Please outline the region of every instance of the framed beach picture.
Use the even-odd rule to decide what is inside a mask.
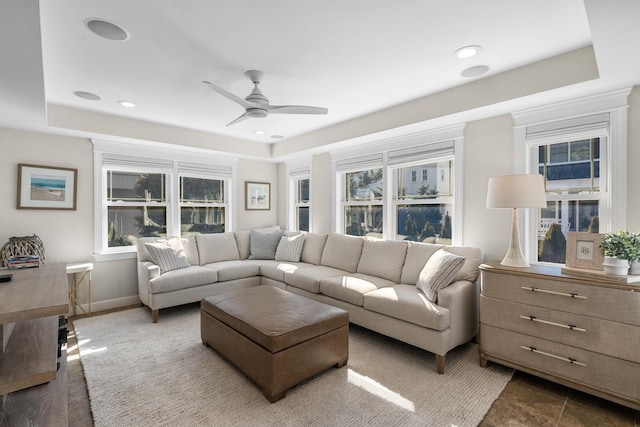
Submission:
[[[245,181],[245,210],[270,210],[270,183],[252,182]]]
[[[49,209],[72,210],[76,210],[77,169],[63,168],[58,167],[22,164],[18,164],[17,209]]]
[[[580,268],[596,270],[603,270],[603,255],[600,249],[600,243],[603,235],[598,233],[576,232],[568,232],[566,246],[566,258],[565,262],[567,267]]]

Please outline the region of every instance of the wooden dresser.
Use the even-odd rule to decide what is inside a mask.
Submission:
[[[640,286],[610,283],[562,274],[559,267],[533,266],[529,268],[517,268],[505,267],[496,262],[481,265],[480,336],[480,365],[485,366],[489,360],[640,410]]]
[[[68,314],[68,288],[65,264],[47,264],[35,269],[2,271],[13,274],[13,280],[0,284],[0,427],[29,425],[38,426],[67,426],[68,398],[66,371],[66,351],[58,358],[58,344],[59,316]],[[56,367],[60,361],[60,369]]]

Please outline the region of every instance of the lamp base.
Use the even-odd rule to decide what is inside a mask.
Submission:
[[[507,253],[501,262],[501,265],[512,267],[530,267],[530,265],[524,256],[520,244],[517,211],[515,207],[512,212],[512,225],[509,246]]]

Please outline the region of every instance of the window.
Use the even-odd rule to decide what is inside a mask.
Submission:
[[[544,176],[547,196],[547,208],[540,209],[538,232],[538,261],[544,262],[565,263],[566,245],[554,243],[565,238],[568,231],[599,233],[600,200],[601,196],[600,175],[600,148],[601,138],[592,138],[587,140],[545,144],[531,148],[538,151],[538,172]],[[553,236],[560,232],[563,236]]]
[[[383,168],[377,168],[344,173],[343,221],[344,226],[343,233],[357,236],[372,235],[382,236],[383,230]]]
[[[107,177],[107,191],[105,203],[107,211],[107,247],[114,247],[129,246],[135,243],[135,238],[147,236],[166,236],[167,226],[167,214],[168,202],[166,196],[166,175],[162,173],[152,173],[119,171],[114,169],[105,170]]]
[[[409,169],[405,167],[400,167],[396,169],[397,190],[394,202],[396,217],[396,239],[445,244],[451,244],[452,234],[451,216],[453,212],[453,160],[443,160],[436,162],[420,165],[423,171],[423,176],[427,176],[427,171],[431,170],[434,179],[430,181],[426,179],[419,185],[412,180],[407,180]],[[442,171],[447,180],[436,180],[439,175],[438,171]]]
[[[564,264],[566,255],[566,233],[571,232],[603,232],[626,228],[626,143],[627,99],[630,90],[618,91],[513,114],[515,120],[516,164],[523,165],[521,171],[527,173],[540,173],[544,177],[547,196],[547,207],[539,210],[530,210],[525,217],[525,248],[526,256],[530,262],[544,262]],[[584,115],[570,117],[578,110]]]
[[[309,193],[309,178],[296,180],[295,186],[296,190],[295,199],[295,229],[299,231],[310,231],[310,216]]]
[[[287,213],[287,222],[289,230],[311,232],[311,219],[310,166],[302,166],[292,167],[288,165],[287,174],[289,178],[289,182],[287,194],[287,204],[288,208]],[[302,162],[297,162],[298,166],[301,163],[308,164],[311,160],[306,160]]]
[[[443,244],[461,244],[461,221],[462,203],[453,203],[459,197],[462,172],[456,165],[461,164],[462,150],[463,126],[456,126],[447,129],[412,135],[406,138],[395,139],[332,153],[335,176],[335,205],[334,230],[345,234],[356,235],[370,235],[389,239],[422,241]]]
[[[213,233],[224,232],[229,226],[230,199],[229,192],[235,160],[209,159],[211,163],[192,163],[181,159],[191,160],[193,156],[180,152],[157,150],[157,158],[148,157],[148,146],[140,147],[133,143],[121,148],[117,144],[94,141],[94,160],[96,175],[94,181],[96,214],[95,227],[95,249],[97,258],[111,254],[125,253],[134,254],[138,237],[157,236],[176,236],[197,233]],[[200,161],[208,155],[197,156]]]
[[[225,200],[224,181],[220,179],[211,179],[180,176],[180,224],[182,234],[188,234],[201,233],[205,234],[212,233],[221,233],[225,231]]]

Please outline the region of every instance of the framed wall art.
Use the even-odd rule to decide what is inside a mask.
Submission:
[[[602,234],[581,232],[567,232],[566,258],[565,263],[567,267],[597,270],[602,270],[604,257],[600,249],[600,243],[602,238]]]
[[[254,182],[245,181],[245,210],[270,210],[270,201],[271,197],[270,192],[270,183]]]
[[[75,210],[76,206],[77,176],[77,169],[63,168],[58,167],[24,164],[18,164],[17,209],[42,209]]]

